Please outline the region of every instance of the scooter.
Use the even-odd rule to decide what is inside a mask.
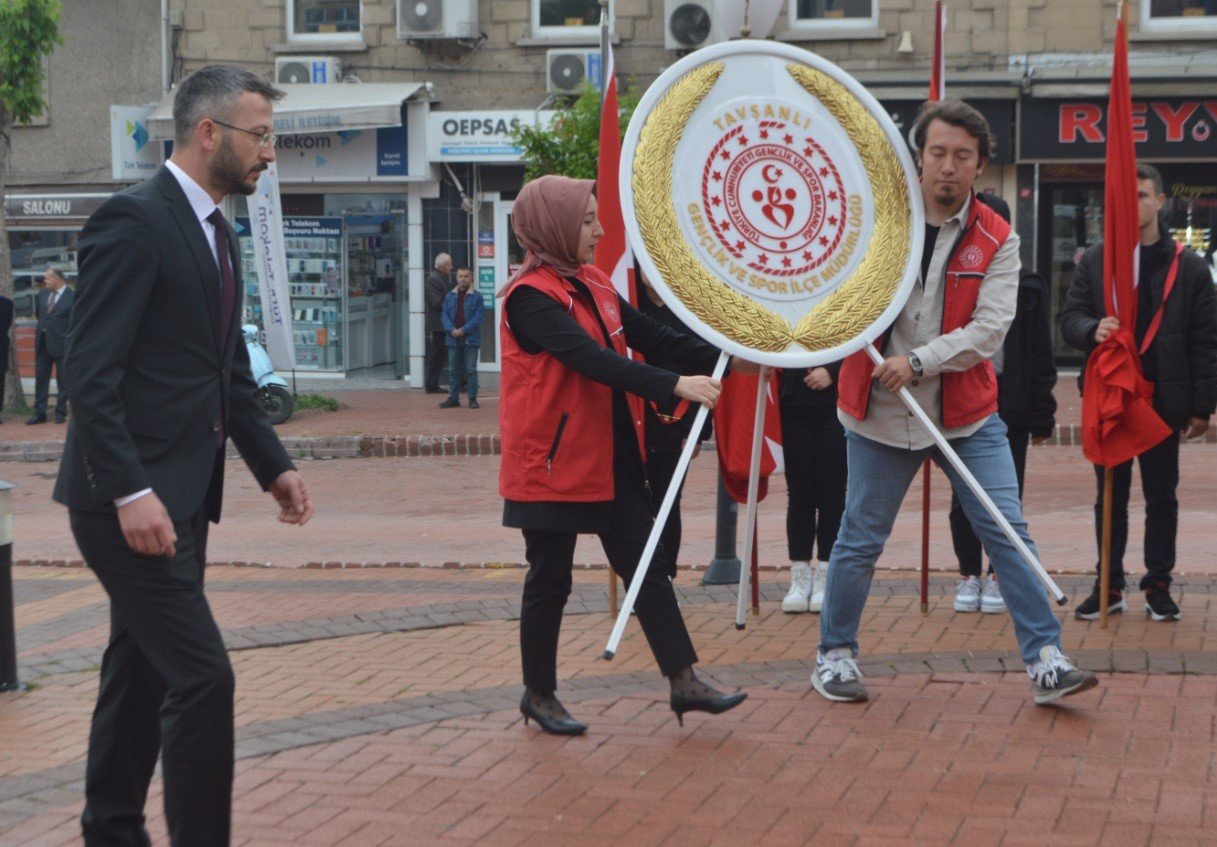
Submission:
[[[257,385],[257,398],[273,424],[281,424],[288,420],[294,411],[294,397],[286,381],[275,373],[269,355],[259,340],[259,328],[254,325],[244,325],[242,329],[250,363],[252,375]]]

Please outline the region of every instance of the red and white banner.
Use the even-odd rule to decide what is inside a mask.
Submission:
[[[608,47],[603,78],[605,82],[599,136],[599,151],[597,175],[597,190],[599,218],[604,233],[595,250],[595,266],[611,278],[620,295],[634,306],[638,303],[636,284],[633,271],[634,259],[627,237],[620,199],[618,179],[621,156],[621,138],[617,82],[612,48]]]
[[[759,376],[735,373],[724,381],[722,393],[713,411],[717,454],[724,483],[731,497],[738,503],[746,503],[747,496],[756,401]],[[773,371],[767,387],[762,453],[759,475],[758,502],[766,497],[768,475],[785,472],[780,417],[777,394],[781,384],[778,372]]]

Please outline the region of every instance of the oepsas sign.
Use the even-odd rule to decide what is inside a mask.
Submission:
[[[430,161],[519,162],[521,151],[512,140],[512,134],[520,126],[548,126],[552,119],[553,111],[519,111],[431,112],[428,117],[428,152]]]
[[[1023,99],[1019,121],[1019,160],[1103,160],[1106,148],[1107,130],[1107,101],[1082,99],[1050,100]],[[1138,158],[1148,160],[1217,160],[1217,99],[1174,98],[1133,101],[1132,130]]]

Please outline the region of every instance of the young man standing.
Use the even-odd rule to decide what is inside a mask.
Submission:
[[[1178,245],[1161,227],[1159,217],[1165,198],[1161,174],[1149,165],[1137,168],[1140,234],[1137,324],[1134,334],[1144,377],[1153,384],[1153,408],[1174,433],[1137,457],[1146,506],[1144,552],[1145,574],[1138,585],[1146,596],[1146,614],[1156,621],[1178,621],[1181,612],[1169,592],[1175,560],[1178,507],[1176,492],[1179,474],[1179,432],[1185,439],[1204,435],[1217,404],[1217,303],[1210,274],[1202,258]],[[1088,354],[1120,324],[1117,318],[1106,315],[1103,290],[1102,241],[1088,249],[1079,262],[1058,320],[1066,342]],[[1126,584],[1123,560],[1128,534],[1128,507],[1132,460],[1114,468],[1112,525],[1110,613],[1121,613],[1127,606],[1123,596]],[[1097,579],[1092,594],[1075,609],[1075,618],[1087,620],[1099,617],[1100,593]],[[1098,493],[1095,508],[1097,536],[1101,545],[1103,468],[1097,465]]]
[[[1096,686],[1095,674],[1078,670],[1060,652],[1060,625],[1033,570],[934,444],[931,437],[896,394],[906,386],[1033,553],[1035,549],[1023,518],[1005,425],[997,414],[998,400],[991,359],[998,350],[1015,312],[1019,271],[1018,238],[997,214],[974,199],[973,186],[988,161],[991,145],[989,128],[981,113],[959,100],[944,100],[924,105],[914,129],[925,214],[924,250],[919,281],[882,343],[887,359],[875,368],[863,350],[845,359],[838,384],[840,419],[847,431],[848,485],[845,512],[831,557],[821,618],[821,641],[812,686],[830,701],[862,701],[869,698],[856,663],[858,628],[876,565],[908,487],[928,454],[947,474],[997,571],[1038,705]]]

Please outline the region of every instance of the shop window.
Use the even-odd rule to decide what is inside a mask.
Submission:
[[[564,37],[599,36],[600,6],[598,0],[532,0],[532,31],[534,36],[539,37],[560,39]],[[612,1],[609,5],[609,25],[612,26]]]
[[[877,0],[791,0],[789,15],[791,28],[808,29],[825,29],[870,28],[877,26],[878,22]]]
[[[1191,31],[1204,30],[1217,35],[1217,0],[1141,0],[1141,28],[1150,31]]]
[[[330,41],[359,39],[361,32],[361,0],[286,0],[287,38],[294,41]]]

